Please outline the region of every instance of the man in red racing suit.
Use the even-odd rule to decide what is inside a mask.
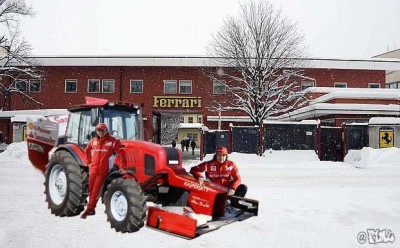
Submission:
[[[198,165],[191,168],[190,172],[199,182],[202,185],[204,182],[203,172],[206,172],[206,177],[212,182],[224,186],[228,188],[228,195],[234,195],[244,197],[247,191],[247,186],[241,183],[241,178],[237,166],[234,162],[227,159],[227,149],[224,147],[218,147],[214,156],[213,160],[204,162]]]
[[[103,123],[99,123],[96,127],[96,135],[89,143],[85,150],[86,159],[89,165],[89,201],[85,212],[81,216],[84,220],[89,215],[95,215],[95,208],[98,200],[98,196],[104,181],[113,165],[114,165],[114,155],[119,156],[119,160],[122,165],[120,169],[121,172],[125,172],[127,168],[126,165],[126,158],[120,141],[109,134],[107,126]]]

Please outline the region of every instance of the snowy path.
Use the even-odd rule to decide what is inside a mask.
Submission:
[[[232,224],[193,240],[186,240],[145,228],[136,233],[128,234],[117,233],[107,224],[103,205],[99,203],[96,215],[84,220],[78,217],[60,218],[51,215],[44,200],[43,176],[31,167],[25,155],[16,159],[0,155],[0,238],[0,247],[155,247],[335,247],[400,247],[400,166],[376,167],[365,169],[357,169],[345,163],[311,161],[302,163],[278,164],[266,164],[248,156],[231,156],[238,163],[243,180],[249,187],[248,197],[260,200],[259,216],[237,223]],[[394,243],[373,245],[357,243],[357,234],[368,229],[390,229],[396,238]],[[189,168],[194,162],[185,164],[185,168]]]

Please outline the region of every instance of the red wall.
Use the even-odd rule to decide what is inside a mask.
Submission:
[[[316,78],[316,87],[333,87],[335,82],[343,82],[347,83],[347,88],[368,88],[368,83],[380,83],[381,88],[385,88],[385,70],[356,70],[334,69],[313,69],[311,70],[306,70],[306,75],[312,78]]]
[[[9,111],[10,110],[30,109],[65,108],[84,102],[84,96],[89,96],[132,102],[139,105],[143,104],[144,108],[143,113],[147,120],[144,124],[148,136],[152,136],[152,121],[153,111],[175,111],[187,113],[193,112],[203,114],[203,122],[206,122],[208,114],[215,116],[219,114],[207,109],[213,100],[220,101],[226,100],[230,95],[212,95],[212,81],[201,73],[199,68],[191,67],[139,67],[117,66],[55,66],[41,68],[45,73],[45,78],[42,83],[41,93],[28,93],[31,97],[44,104],[42,105],[29,103],[24,105],[24,103],[20,96],[13,94]],[[385,71],[365,70],[318,69],[306,69],[304,74],[315,79],[317,87],[333,87],[334,82],[346,82],[348,87],[363,88],[368,88],[368,83],[379,82],[384,89],[385,75]],[[192,80],[192,95],[175,94],[178,96],[202,97],[202,107],[189,109],[180,107],[176,108],[153,108],[153,96],[163,96],[163,80],[177,80],[179,86],[179,80]],[[88,79],[115,79],[115,89],[114,93],[87,93]],[[130,93],[130,79],[143,80],[144,90],[143,94]],[[78,83],[77,93],[65,93],[65,79],[77,79]],[[223,112],[224,116],[239,115],[244,115],[237,112]],[[211,128],[216,128],[217,122],[213,123],[204,123]],[[224,127],[229,124],[225,122]]]

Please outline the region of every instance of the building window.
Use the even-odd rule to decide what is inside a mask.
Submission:
[[[179,93],[182,94],[192,94],[192,81],[190,80],[180,80],[179,83]]]
[[[177,81],[175,80],[164,80],[164,93],[167,94],[176,94],[177,92]]]
[[[193,123],[193,117],[188,117],[188,123]]]
[[[198,116],[198,123],[202,123],[202,116]]]
[[[400,89],[400,82],[393,82],[386,84],[386,88],[395,89]]]
[[[100,80],[98,79],[89,79],[88,82],[88,93],[99,93],[100,91]]]
[[[15,82],[15,85],[16,89],[22,92],[26,92],[27,90],[27,82],[24,80],[19,80]]]
[[[395,83],[390,83],[386,84],[386,88],[395,89],[400,88],[399,85],[400,87],[400,83],[394,82]]]
[[[213,94],[226,94],[226,90],[225,81],[214,80],[213,83]]]
[[[115,87],[115,80],[111,79],[104,79],[106,80],[102,80],[102,92],[105,93],[114,93]]]
[[[302,81],[301,84],[301,89],[302,91],[310,87],[315,87],[315,82],[311,81]]]
[[[40,92],[41,90],[41,80],[37,79],[30,79],[29,82],[29,91],[32,92]]]
[[[143,93],[143,80],[130,80],[130,93]]]
[[[184,116],[182,115],[180,115],[179,120],[180,123],[184,123]]]
[[[77,91],[77,80],[75,79],[69,79],[65,80],[65,92],[68,93],[76,93]]]
[[[369,83],[368,86],[368,88],[380,88],[380,84],[378,83]]]
[[[335,82],[334,85],[335,88],[347,88],[347,83],[343,82]]]

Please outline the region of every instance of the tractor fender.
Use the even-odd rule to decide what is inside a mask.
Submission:
[[[101,196],[102,198],[102,203],[104,203],[104,197],[103,197],[108,185],[110,184],[112,180],[119,178],[121,178],[128,179],[128,180],[133,178],[134,179],[137,181],[135,175],[129,172],[127,173],[121,173],[117,170],[115,170],[110,172],[104,181],[100,192],[98,198]]]
[[[74,157],[78,164],[82,167],[88,167],[88,164],[86,163],[85,154],[83,150],[78,146],[74,144],[65,144],[58,147],[56,147],[53,151],[52,149],[52,153],[63,150],[68,152]]]

